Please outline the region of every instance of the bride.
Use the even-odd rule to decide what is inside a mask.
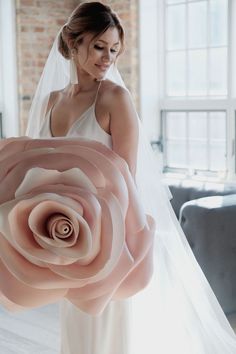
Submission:
[[[135,296],[122,300],[112,300],[100,316],[92,316],[81,311],[68,301],[64,299],[61,305],[61,354],[191,354],[236,354],[236,337],[193,255],[169,202],[170,193],[162,184],[159,169],[155,167],[155,161],[152,155],[151,149],[144,136],[142,126],[137,117],[131,97],[116,67],[116,62],[124,47],[124,32],[118,16],[109,7],[98,2],[88,2],[78,6],[71,15],[68,21],[62,28],[56,38],[48,59],[31,108],[27,134],[32,137],[82,137],[99,141],[111,148],[125,159],[135,180],[145,211],[156,219],[156,240],[154,256],[154,275],[148,286]]]

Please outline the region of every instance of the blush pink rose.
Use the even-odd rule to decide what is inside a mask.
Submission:
[[[152,256],[155,225],[153,218],[145,214],[140,203],[134,181],[129,171],[127,163],[110,149],[100,143],[84,139],[63,138],[46,140],[31,138],[9,138],[0,143],[0,302],[10,310],[15,310],[35,307],[54,302],[65,297],[81,310],[93,315],[101,313],[110,300],[127,298],[144,288],[151,278],[153,262]]]

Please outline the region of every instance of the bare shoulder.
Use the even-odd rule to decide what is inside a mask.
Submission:
[[[128,128],[131,128],[130,124],[137,124],[137,116],[133,101],[129,92],[127,89],[112,82],[108,80],[104,80],[102,87],[102,91],[101,98],[103,105],[109,113],[110,119],[110,124],[111,128],[115,126],[123,124],[124,129]]]
[[[101,98],[104,104],[106,104],[110,109],[108,110],[110,110],[115,106],[113,105],[121,104],[125,104],[125,102],[131,102],[130,94],[129,94],[128,90],[116,84],[109,80],[104,80],[102,87],[101,94]]]
[[[118,93],[126,93],[127,91],[128,90],[123,87],[109,80],[104,80],[103,83],[103,85],[106,91],[110,92],[111,94]]]

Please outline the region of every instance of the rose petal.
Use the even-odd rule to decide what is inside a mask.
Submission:
[[[0,148],[1,152],[0,157],[0,161],[6,160],[14,154],[19,152],[19,150],[24,149],[24,147],[27,143],[27,141],[31,141],[32,140],[28,137],[10,137],[12,138],[2,139],[0,141]]]
[[[109,296],[109,293],[113,293],[115,289],[119,286],[120,282],[126,277],[127,273],[133,268],[134,264],[134,260],[127,247],[124,246],[120,257],[116,267],[103,279],[100,281],[95,281],[82,287],[78,289],[71,289],[68,291],[67,298],[76,300],[80,301],[95,299],[100,296],[106,294]]]
[[[18,153],[12,157],[12,161],[7,161],[2,169],[4,171],[3,176],[0,168],[0,203],[3,203],[14,198],[15,192],[19,185],[23,180],[27,171],[35,165],[35,161],[37,161],[37,166],[40,167],[51,170],[51,166],[53,166],[55,170],[64,171],[75,167],[80,166],[80,168],[86,175],[91,176],[91,182],[98,187],[104,187],[104,177],[99,169],[94,165],[86,159],[70,154],[60,154],[53,152],[47,150],[49,149],[44,149],[48,153],[41,153],[36,150]],[[6,170],[10,171],[6,174]]]
[[[33,189],[41,186],[53,183],[54,184],[61,184],[80,187],[81,188],[87,189],[91,192],[96,193],[96,189],[92,182],[86,175],[83,171],[78,168],[73,168],[66,171],[60,172],[56,170],[50,170],[42,168],[36,167],[27,171],[27,172],[22,182],[16,190],[15,195],[16,197],[20,197],[28,193]]]
[[[142,261],[137,264],[122,281],[120,285],[116,291],[113,295],[113,299],[116,300],[126,299],[126,298],[136,294],[138,292],[145,288],[148,284],[153,274],[153,249],[151,244],[149,250],[145,256]]]
[[[7,269],[20,281],[34,288],[41,289],[67,288],[69,287],[78,286],[69,279],[64,278],[50,271],[50,269],[39,267],[28,261],[13,248],[0,234],[0,253],[1,259]]]
[[[12,302],[6,297],[1,293],[0,294],[0,301],[1,305],[9,311],[12,312],[18,312],[24,310],[25,308]]]
[[[12,302],[18,305],[25,307],[33,307],[42,306],[50,303],[54,303],[66,295],[68,289],[55,289],[49,290],[51,289],[44,290],[40,289],[36,289],[29,286],[16,279],[7,269],[4,265],[0,259],[0,285],[1,291],[5,297],[6,297]]]
[[[121,174],[119,170],[114,163],[111,162],[107,156],[102,154],[98,151],[94,150],[89,147],[82,146],[73,153],[80,157],[88,159],[94,166],[99,168],[102,172],[106,180],[106,189],[113,193],[117,198],[122,206],[123,213],[126,214],[128,206],[128,192],[126,184],[122,174]],[[70,148],[68,147],[62,147],[63,151],[69,152]],[[97,184],[95,184],[98,188]]]
[[[112,294],[110,293],[101,296],[95,299],[87,300],[83,300],[79,301],[75,298],[67,298],[67,295],[66,297],[72,304],[87,314],[94,316],[102,314],[102,313],[109,302],[112,298]]]

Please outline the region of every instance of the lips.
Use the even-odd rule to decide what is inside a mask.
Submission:
[[[104,65],[94,64],[102,71],[107,71],[109,69],[109,65]]]

